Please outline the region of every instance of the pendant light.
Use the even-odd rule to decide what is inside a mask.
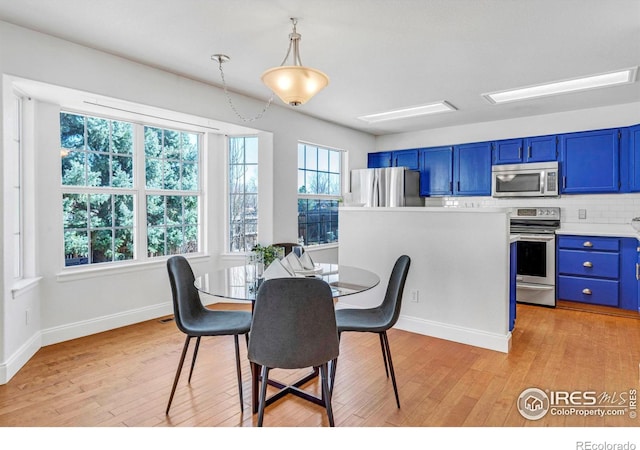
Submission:
[[[297,21],[295,18],[291,18],[293,30],[289,37],[290,41],[287,53],[281,65],[267,70],[263,73],[261,78],[264,84],[268,87],[284,102],[292,106],[299,106],[305,103],[321,90],[327,86],[329,82],[328,76],[319,70],[309,67],[303,66],[300,58],[299,47],[301,36],[296,29]],[[292,51],[293,49],[292,65],[284,65]]]
[[[299,54],[299,43],[302,36],[296,31],[297,19],[291,18],[293,30],[289,36],[290,40],[289,47],[281,65],[267,70],[263,73],[261,78],[265,85],[271,89],[282,101],[292,106],[299,106],[305,103],[329,84],[329,79],[327,75],[316,69],[303,66]],[[248,118],[244,116],[237,110],[230,97],[222,65],[232,59],[226,54],[214,54],[210,58],[218,63],[225,95],[232,110],[243,122],[252,122],[261,118],[273,102],[273,94],[261,111],[256,116]],[[292,65],[285,65],[291,53],[293,49]]]

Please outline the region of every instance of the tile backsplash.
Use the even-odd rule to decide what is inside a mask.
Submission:
[[[467,208],[498,207],[545,207],[561,207],[561,223],[570,223],[624,224],[630,222],[632,218],[640,216],[640,192],[631,194],[566,195],[555,198],[536,198],[498,199],[490,197],[437,197],[425,199],[425,206],[437,206]]]

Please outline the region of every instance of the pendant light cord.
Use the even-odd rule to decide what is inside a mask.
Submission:
[[[229,105],[238,118],[243,122],[252,122],[258,120],[263,117],[267,110],[271,105],[274,99],[274,92],[271,96],[262,110],[262,111],[253,117],[248,118],[242,115],[237,109],[233,103],[228,90],[222,66],[223,62],[230,60],[228,56],[220,54],[212,55],[212,60],[217,61],[219,65],[219,69],[223,86],[223,89]],[[284,66],[291,53],[292,48],[293,50],[293,65],[303,66],[299,55],[299,42],[301,38],[296,29],[297,19],[291,18],[293,29],[292,33],[290,35],[289,46],[285,56],[280,66]]]
[[[262,111],[253,117],[246,117],[241,114],[237,109],[233,103],[230,95],[228,90],[224,74],[222,67],[223,59],[218,56],[217,60],[219,64],[219,69],[221,76],[223,87],[224,92],[230,107],[239,119],[243,122],[253,122],[263,117],[267,110],[271,105],[274,99],[274,95],[273,93],[262,110]],[[217,59],[211,57],[215,60]]]

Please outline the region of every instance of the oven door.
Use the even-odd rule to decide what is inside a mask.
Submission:
[[[555,234],[520,234],[517,243],[517,275],[516,279],[517,283],[536,284],[550,286],[555,286]]]

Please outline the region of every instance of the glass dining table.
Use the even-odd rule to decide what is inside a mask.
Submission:
[[[260,280],[256,278],[254,265],[241,265],[209,272],[197,277],[194,283],[195,287],[202,293],[227,299],[251,302],[255,301]],[[296,276],[309,276],[319,278],[328,283],[335,299],[363,292],[373,288],[379,284],[380,280],[378,275],[370,271],[352,266],[324,263],[316,263],[314,269],[297,274]],[[286,384],[270,378],[267,382],[280,390],[265,401],[267,405],[288,394],[292,394],[319,405],[324,406],[324,399],[311,394],[301,389],[301,387],[318,376],[318,368],[314,367],[311,373],[291,384]],[[252,363],[252,410],[254,414],[258,412],[258,392],[260,367]]]
[[[258,283],[255,274],[255,268],[251,265],[241,265],[218,270],[206,273],[196,278],[195,286],[200,292],[210,295],[234,300],[255,301]],[[313,270],[299,272],[298,276],[311,276],[322,279],[330,285],[334,298],[355,294],[368,290],[379,284],[380,280],[379,276],[370,271],[356,267],[325,263],[316,263]]]

